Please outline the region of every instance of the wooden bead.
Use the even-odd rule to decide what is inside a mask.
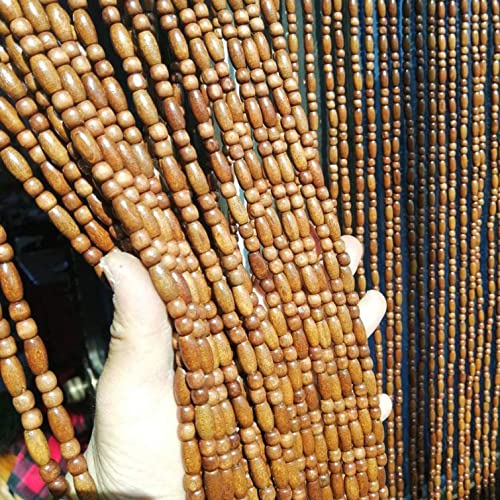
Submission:
[[[0,285],[5,298],[10,302],[17,302],[23,298],[23,286],[17,269],[12,262],[5,262],[0,265]]]
[[[44,344],[42,340],[38,335],[34,337],[24,341],[24,349],[27,361],[29,366],[31,370],[34,375],[40,375],[44,373],[48,370],[48,359],[46,350]]]
[[[52,222],[61,233],[67,238],[71,240],[77,237],[81,233],[78,227],[67,211],[65,211],[61,206],[56,206],[48,211],[48,215]]]
[[[60,79],[51,61],[45,56],[41,54],[37,54],[30,58],[30,63],[35,77],[44,90],[50,95],[58,91],[62,88]]]
[[[65,478],[60,476],[51,482],[47,485],[49,491],[55,498],[59,498],[64,496],[67,492],[69,488],[68,484]]]
[[[58,464],[53,460],[48,460],[50,461],[39,469],[40,475],[45,482],[49,483],[56,480],[61,474],[61,470]]]
[[[96,30],[93,22],[88,13],[85,9],[81,8],[82,9],[76,9],[73,13],[73,19],[75,27],[76,32],[81,41],[86,45],[90,45],[98,43],[98,38]]]
[[[95,497],[97,494],[96,490],[96,486],[92,478],[88,472],[85,472],[73,478],[75,486],[75,488],[82,496],[86,496],[90,498]]]
[[[2,120],[2,124],[6,127],[8,131],[14,134],[17,134],[23,130],[24,126],[17,113],[14,107],[3,97],[0,100],[0,115]]]
[[[91,135],[84,127],[78,127],[71,132],[72,141],[75,147],[85,160],[92,165],[103,159],[98,146],[94,139]]]
[[[47,414],[48,421],[52,431],[57,440],[61,442],[65,442],[70,440],[74,438],[74,431],[69,414],[67,412],[63,406],[57,406],[59,407],[49,408]]]
[[[14,338],[10,336],[1,340],[0,341],[0,358],[8,358],[14,355],[17,351],[17,347]]]
[[[62,404],[63,400],[63,393],[59,387],[56,387],[47,391],[42,394],[42,399],[45,405],[48,409],[57,407]]]
[[[87,465],[85,459],[82,455],[67,460],[67,466],[68,470],[73,476],[77,476],[83,474],[87,471]]]
[[[61,451],[62,456],[67,460],[77,457],[81,453],[81,449],[79,441],[75,438],[70,440],[62,443],[60,443]]]
[[[50,454],[48,444],[44,434],[40,429],[33,429],[35,430],[24,431],[24,439],[29,453],[33,461],[40,466],[43,466],[48,464],[50,460]]]
[[[32,338],[36,336],[38,332],[38,328],[36,324],[32,318],[27,319],[23,320],[16,323],[16,331],[19,337],[23,340],[27,340]]]
[[[21,414],[30,410],[35,406],[35,401],[33,393],[28,389],[17,396],[13,398],[13,405],[17,412]]]
[[[43,417],[39,409],[33,408],[21,414],[21,421],[24,429],[28,431],[40,428],[43,422]]]
[[[46,9],[47,14],[50,20],[50,24],[55,35],[61,42],[65,42],[74,38],[74,33],[70,18],[68,14],[59,4],[55,3],[50,3]]]
[[[110,29],[110,34],[113,45],[119,56],[123,59],[134,56],[134,47],[131,39],[129,34],[125,28],[122,23],[114,23]]]

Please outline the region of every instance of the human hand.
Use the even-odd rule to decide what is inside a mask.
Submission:
[[[184,499],[182,458],[177,433],[176,404],[173,393],[174,358],[171,343],[171,327],[163,304],[156,292],[146,270],[136,258],[128,254],[116,251],[102,259],[104,272],[114,291],[114,314],[108,358],[98,383],[94,428],[86,455],[90,472],[94,478],[101,497],[109,499],[153,498],[158,499]],[[374,331],[385,313],[386,303],[382,294],[372,289],[362,298],[359,305],[361,317],[368,336]],[[351,258],[351,268],[355,273],[362,255],[362,246],[355,237],[345,236],[346,249]],[[392,409],[388,395],[380,395],[382,418],[386,419]]]

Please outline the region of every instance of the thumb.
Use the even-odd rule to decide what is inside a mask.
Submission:
[[[105,275],[113,290],[114,315],[111,330],[111,338],[105,370],[112,371],[118,370],[124,374],[131,371],[136,373],[136,368],[146,375],[153,369],[159,370],[163,373],[173,369],[173,353],[171,335],[172,331],[167,315],[165,306],[154,288],[148,272],[137,258],[129,254],[117,250],[112,252],[101,259],[101,264]]]
[[[163,498],[168,491],[182,492],[182,474],[180,442],[177,438],[177,409],[173,392],[174,360],[171,330],[164,304],[156,292],[148,273],[136,257],[116,250],[100,260],[102,268],[114,292],[113,302],[115,308],[108,357],[97,385],[94,426],[87,456],[102,493],[110,492],[110,498]]]

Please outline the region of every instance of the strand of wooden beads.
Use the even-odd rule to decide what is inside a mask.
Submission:
[[[89,101],[82,101],[80,104],[80,110],[84,113],[90,128],[96,135],[102,134],[102,126],[100,121],[95,118],[96,109]],[[58,49],[54,48],[55,41],[51,38],[47,38],[46,43],[50,44],[48,48],[53,47],[49,52],[50,55],[56,63],[61,71],[61,65],[64,67],[70,67],[64,64],[68,62],[64,54]],[[108,150],[108,157],[116,158],[114,162],[118,161],[119,157],[115,150],[109,151],[110,143],[108,141],[103,143],[103,147],[106,146]],[[44,60],[43,56],[40,54],[37,61],[38,65],[37,67],[45,68],[48,60]],[[75,54],[74,45],[66,48],[72,52],[72,55],[76,57],[79,53],[77,50]],[[78,120],[77,116],[68,114],[67,119]],[[52,14],[57,13],[55,15],[59,17],[57,11],[58,5],[55,10],[51,10]],[[28,107],[25,111],[29,112],[31,108]],[[83,71],[87,67],[83,64]],[[81,82],[79,89],[83,89]],[[33,37],[32,41],[36,41]],[[84,93],[82,97],[86,97]],[[74,120],[72,124],[76,124]],[[54,67],[49,66],[49,69]],[[78,86],[72,86],[78,88]],[[68,30],[64,31],[67,33]]]
[[[286,16],[288,32],[287,39],[288,53],[289,53],[295,78],[298,80],[299,66],[298,58],[299,40],[297,36],[297,23],[296,2],[293,0],[286,0],[285,3]]]
[[[447,396],[445,389],[445,374],[446,370],[445,355],[445,342],[446,292],[445,259],[447,244],[447,207],[448,197],[447,174],[448,166],[446,128],[447,67],[446,48],[446,10],[443,0],[438,0],[436,7],[437,19],[436,39],[437,51],[437,67],[436,71],[437,83],[437,156],[438,164],[437,201],[438,207],[436,267],[437,293],[437,346],[436,350],[437,370],[435,409],[436,421],[436,434],[434,480],[434,494],[437,499],[441,496],[442,468],[444,439],[443,428],[444,401]]]
[[[353,88],[353,97],[352,106],[354,118],[354,134],[355,176],[355,186],[356,190],[355,199],[356,214],[354,232],[359,241],[364,245],[365,225],[365,174],[364,147],[365,137],[363,123],[362,91],[363,87],[363,78],[361,72],[360,44],[359,35],[359,15],[357,2],[349,2],[350,49],[350,56],[352,72]],[[367,288],[365,272],[363,262],[361,261],[356,274],[358,289],[361,296],[363,295]]]
[[[97,34],[89,27],[89,19],[79,12],[75,15],[77,32],[71,25],[71,20],[65,11],[60,11],[58,7],[51,4],[45,7],[50,17],[54,17],[52,24],[59,22],[64,24],[64,30],[60,29],[56,34],[62,43],[61,47],[67,52],[72,61],[77,56],[75,50],[76,35],[88,42],[87,52],[83,53],[81,57],[82,64],[77,68],[85,89],[97,111],[99,119],[105,128],[105,133],[109,139],[116,143],[118,154],[114,151],[106,151],[113,146],[107,143],[99,144],[107,158],[120,157],[135,177],[139,176],[142,171],[150,180],[153,176],[153,164],[145,143],[132,115],[122,104],[124,95],[120,85],[114,77],[114,70],[111,64],[105,57],[104,51],[97,41]],[[118,160],[111,162],[113,166]],[[103,143],[103,138],[98,140]],[[91,71],[92,65],[95,71]]]
[[[360,357],[363,359],[362,368],[370,370],[373,365],[371,358],[369,358],[369,352],[368,347],[366,344],[366,338],[360,339],[357,335]],[[380,479],[383,480],[381,484],[385,482],[385,472],[381,464],[385,463],[386,458],[383,449],[383,445],[377,437],[378,444],[376,449],[379,457],[379,469]],[[331,212],[327,211],[332,209],[323,203],[322,206],[324,218],[328,217],[328,221],[335,224],[332,224],[332,233],[335,240],[338,237],[334,236],[339,234],[339,230],[334,226],[337,224],[336,220],[330,218]],[[264,1],[265,7],[263,11],[268,22],[271,22],[275,18],[269,4]],[[368,378],[365,378],[366,384],[370,392],[376,388],[369,383],[368,382]],[[378,396],[370,396],[373,403],[377,404],[378,400]],[[279,34],[273,43],[279,47]],[[387,494],[387,491],[383,485],[381,491],[381,495]],[[342,245],[340,246],[334,247],[337,252],[342,250]],[[315,216],[314,211],[309,213],[314,220]],[[374,425],[378,426],[377,417],[375,417]],[[319,220],[314,221],[319,225],[321,225],[321,221]],[[363,403],[359,402],[359,407],[362,408]],[[354,298],[357,294],[350,292]],[[373,377],[373,373],[369,373],[369,377]],[[332,271],[332,269],[328,269],[327,265],[327,271]],[[283,71],[282,67],[279,71]],[[325,255],[329,255],[327,251]],[[352,311],[356,314],[356,312]]]
[[[102,125],[99,125],[99,121],[95,120],[95,107],[87,101],[82,101],[79,105],[81,110],[88,119],[87,122],[91,130],[97,135],[102,132]],[[60,64],[66,62],[60,51],[56,52],[53,50],[48,52],[58,65],[60,72],[61,70]],[[65,42],[63,45],[70,53],[74,58],[80,56],[77,49],[75,53],[75,46],[70,44],[72,42]],[[49,11],[59,19],[61,17],[58,12],[58,6],[54,7],[56,8]],[[85,70],[86,66],[81,64],[78,68]],[[109,127],[105,130],[111,135],[111,127]],[[72,115],[68,114],[66,118],[72,119]],[[106,146],[110,147],[108,142],[102,147]],[[116,154],[117,159],[119,159],[120,155]],[[68,32],[67,28],[63,33],[63,34]],[[113,155],[108,154],[107,157],[112,157]],[[79,62],[85,63],[80,58]],[[73,120],[78,120],[74,115]],[[116,151],[111,150],[112,153],[116,153]],[[39,60],[43,60],[42,55]],[[112,131],[116,133],[116,129]],[[88,83],[89,79],[85,81]],[[52,47],[54,42],[52,41]],[[133,161],[136,161],[135,157]],[[81,90],[83,87],[80,87]],[[72,122],[75,124],[75,121]]]
[[[85,47],[96,74],[102,77],[102,84],[109,105],[116,115],[116,123],[122,128],[126,141],[117,142],[120,150],[132,149],[140,164],[139,172],[135,172],[132,165],[127,164],[128,168],[132,171],[136,178],[142,173],[150,180],[154,182],[154,165],[140,131],[136,126],[134,117],[126,105],[124,107],[125,96],[121,86],[114,76],[114,70],[110,62],[106,59],[104,50],[99,43],[95,27],[91,18],[85,9],[84,4],[80,5],[70,2],[75,30],[81,44]],[[141,86],[137,79],[127,79],[128,88],[137,90],[136,86]],[[106,103],[102,99],[102,104]],[[107,110],[107,106],[102,109]]]
[[[334,213],[337,213],[339,190],[338,151],[338,130],[337,126],[338,122],[338,117],[336,108],[335,77],[333,67],[332,39],[331,34],[332,11],[333,9],[332,0],[322,0],[321,4],[322,8],[322,36],[323,58],[323,65],[325,92],[325,104],[328,111],[328,147],[327,151],[329,187],[331,200],[334,208]]]
[[[237,383],[241,395],[241,384],[228,341],[221,334],[223,327],[220,317],[215,323],[217,309],[211,300],[208,287],[204,285],[207,293],[205,298],[199,297],[202,303],[206,303],[205,308],[207,318],[210,322],[210,327],[222,369],[216,368],[213,373],[215,388],[207,394],[212,404],[215,425],[225,425],[226,437],[216,428],[213,441],[207,436],[201,437],[199,452],[190,438],[194,430],[191,417],[185,422],[182,418],[179,424],[179,437],[182,442],[184,456],[189,457],[192,451],[197,459],[194,463],[191,457],[186,462],[186,474],[184,482],[186,493],[196,495],[196,490],[202,486],[199,466],[209,450],[215,446],[218,455],[220,470],[215,470],[213,465],[203,475],[205,490],[209,498],[221,498],[224,490],[237,498],[242,498],[248,494],[250,498],[256,498],[257,494],[250,477],[246,477],[246,461],[243,461],[240,439],[234,432],[236,421],[234,412],[228,399],[228,393],[223,383],[225,377]],[[196,405],[201,402],[194,397],[189,398],[190,387],[192,396],[200,396],[199,387],[201,374],[199,369],[190,373],[177,371],[178,383],[182,390],[179,394],[179,401],[185,409],[185,416],[193,411],[191,398]],[[170,209],[167,217],[175,238],[187,251],[186,262],[192,261],[194,267],[199,270],[199,265],[184,237],[184,232]],[[195,279],[204,278],[198,270],[199,278],[193,277]],[[230,370],[231,375],[225,375]],[[180,358],[177,365],[181,364]],[[242,405],[238,407],[243,410]]]
[[[234,54],[234,49],[235,51],[234,46],[232,49],[231,46],[230,44],[230,52],[232,50]],[[295,328],[296,328],[296,327],[295,326]]]
[[[457,295],[457,262],[458,244],[456,226],[457,228],[457,160],[458,136],[457,91],[456,27],[457,3],[453,0],[448,4],[448,26],[447,41],[448,57],[446,63],[448,70],[448,108],[449,112],[448,133],[448,175],[447,179],[449,207],[448,222],[448,247],[449,251],[448,298],[446,306],[448,310],[448,322],[447,339],[448,343],[447,364],[447,400],[446,423],[447,445],[445,464],[446,484],[446,500],[452,500],[454,489],[454,474],[455,428],[455,410],[456,406],[455,385],[456,343],[457,319],[456,311]]]
[[[495,337],[496,365],[494,375],[494,383],[492,405],[496,409],[500,403],[500,365],[498,353],[500,352],[500,294],[496,293],[496,300],[495,325]],[[496,485],[496,469],[497,459],[496,455],[498,446],[498,440],[499,416],[497,411],[494,411],[491,426],[491,455],[492,457],[490,469],[491,483],[493,489]],[[495,266],[495,278],[497,291],[500,289],[500,263],[497,251]],[[499,221],[500,207],[500,198],[497,202],[496,228],[497,242],[500,235],[500,225]],[[496,12],[496,16],[498,12],[495,7]]]
[[[396,0],[388,0],[387,10],[389,23],[388,34],[392,65],[391,77],[392,89],[392,128],[391,157],[393,196],[393,247],[394,261],[393,276],[394,328],[394,388],[393,409],[395,426],[396,474],[395,478],[396,484],[396,494],[398,498],[403,497],[405,488],[403,476],[404,451],[403,434],[403,400],[401,368],[403,359],[402,342],[402,334],[403,330],[402,317],[403,288],[402,275],[403,270],[401,232],[401,176],[400,153],[401,119],[401,84],[398,27],[398,5]]]
[[[231,49],[230,48],[230,50],[231,50]],[[233,49],[233,51],[234,51],[234,50]],[[317,341],[316,342],[317,344]],[[320,374],[320,376],[321,376],[321,375]]]
[[[99,262],[103,254],[98,248],[94,247],[88,237],[80,232],[78,225],[70,214],[65,209],[58,205],[55,196],[45,189],[43,185],[33,174],[32,170],[22,156],[12,148],[7,148],[10,142],[8,136],[4,133],[2,137],[2,142],[4,150],[2,154],[2,160],[14,176],[23,183],[24,188],[36,201],[38,206],[47,213],[50,219],[60,232],[69,239],[73,247],[82,254],[87,262],[95,267]],[[26,130],[16,112],[4,98],[2,98],[1,121],[10,127],[10,132],[15,135],[21,134]],[[39,160],[43,160],[44,154],[42,150],[35,145],[30,151]],[[86,222],[89,212],[83,210],[76,215],[80,222]],[[106,248],[105,233],[101,232],[97,237]],[[65,199],[70,205],[73,200]],[[108,240],[110,247],[112,247],[112,242]]]
[[[81,233],[77,220],[72,217],[71,212],[66,211],[62,206],[58,205],[55,196],[45,188],[41,181],[36,177],[23,156],[17,150],[10,146],[10,139],[6,133],[0,130],[2,147],[0,158],[7,169],[16,179],[23,183],[23,187],[28,194],[35,199],[37,206],[48,214],[50,220],[63,235],[70,240],[71,245],[77,252],[81,253],[87,262],[96,269],[96,273],[100,274],[101,270],[98,264],[103,254],[96,246],[92,245],[93,241],[87,236],[92,233],[87,231],[87,235]],[[51,165],[46,161],[43,168],[48,169]],[[109,248],[114,247],[108,236],[107,240],[110,244]],[[104,241],[105,237],[98,236],[99,240]],[[2,115],[0,111],[0,121]]]
[[[336,72],[335,76],[336,102],[338,137],[338,149],[339,181],[341,189],[341,199],[343,230],[345,234],[352,234],[352,227],[353,223],[351,209],[351,185],[348,161],[349,156],[346,89],[345,54],[343,27],[342,0],[333,0],[333,25],[335,48],[335,66]]]
[[[47,353],[43,342],[39,335],[36,323],[31,316],[30,308],[24,297],[23,285],[18,271],[13,261],[14,253],[12,248],[7,242],[5,229],[0,224],[0,284],[3,294],[9,303],[9,315],[14,323],[17,334],[23,342],[23,347],[28,365],[35,378],[36,385],[42,396],[43,403],[47,409],[47,417],[52,433],[60,444],[61,454],[67,462],[67,467],[80,494],[80,498],[85,499],[97,498],[95,494],[95,484],[87,470],[87,463],[81,452],[80,445],[75,436],[70,417],[63,405],[63,394],[57,383],[56,375],[49,370]],[[14,338],[10,333],[10,325],[4,317],[1,321],[2,337],[0,351],[0,371],[6,387],[13,398],[13,405],[20,414],[24,430],[24,438],[30,455],[39,468],[42,479],[47,483],[49,490],[56,498],[60,498],[67,492],[68,486],[57,463],[51,459],[46,439],[40,429],[43,419],[41,412],[36,407],[33,393],[28,389],[22,366],[15,355],[17,348]]]
[[[392,398],[394,394],[394,295],[393,287],[394,259],[393,249],[394,245],[394,204],[392,184],[392,159],[390,98],[388,24],[387,17],[386,2],[377,2],[380,85],[381,126],[382,150],[382,162],[384,193],[385,219],[384,232],[385,258],[384,262],[385,274],[385,294],[387,302],[386,327],[384,335],[386,347],[385,352],[385,392]],[[395,484],[395,470],[396,458],[394,412],[386,420],[386,439],[388,462],[388,485],[391,498],[396,495]]]
[[[403,17],[402,21],[403,31],[402,47],[403,51],[403,96],[406,131],[407,171],[406,175],[407,205],[408,248],[409,258],[409,277],[407,298],[408,308],[408,365],[410,388],[409,401],[409,442],[408,446],[409,466],[409,482],[411,499],[418,499],[417,439],[418,409],[417,394],[417,366],[416,362],[417,350],[417,309],[416,305],[417,297],[417,283],[418,269],[417,254],[416,183],[417,178],[416,163],[416,130],[412,104],[413,89],[412,76],[412,56],[411,52],[412,42],[412,8],[410,0],[405,0],[403,4]]]
[[[424,251],[426,230],[427,226],[425,197],[426,189],[426,127],[425,72],[424,44],[425,36],[423,21],[423,0],[418,0],[415,4],[415,18],[417,71],[416,75],[418,108],[419,112],[417,116],[417,177],[418,181],[417,196],[417,260],[419,267],[417,286],[418,306],[418,322],[420,330],[427,331],[426,324],[425,304],[420,303],[421,298],[427,296],[425,281],[425,255]],[[417,443],[418,469],[418,498],[422,497],[424,485],[426,481],[427,465],[425,454],[426,403],[425,405],[427,391],[425,387],[427,359],[427,335],[420,335],[418,344],[419,352],[417,402],[420,402],[418,416]]]
[[[466,496],[465,483],[465,476],[466,404],[467,396],[465,387],[467,378],[466,364],[467,354],[467,314],[468,286],[468,229],[469,225],[467,204],[468,196],[468,183],[461,181],[460,186],[459,210],[460,214],[460,257],[459,290],[460,301],[459,322],[460,327],[459,338],[459,359],[458,370],[459,374],[458,395],[459,400],[458,419],[459,434],[458,439],[458,494],[461,499]],[[461,108],[460,113],[460,162],[461,166],[460,179],[469,179],[468,152],[469,94],[468,90],[470,30],[468,1],[462,0],[460,4],[461,20],[461,37],[460,44],[461,48],[460,93]]]
[[[466,496],[470,491],[472,486],[471,475],[471,454],[475,457],[476,449],[472,452],[471,448],[475,442],[475,438],[472,434],[476,424],[475,399],[475,366],[481,362],[476,357],[480,348],[479,339],[482,335],[479,331],[478,304],[478,295],[479,261],[478,248],[480,216],[481,209],[479,192],[482,188],[480,184],[479,173],[481,161],[480,136],[480,107],[482,99],[482,86],[480,80],[479,0],[474,0],[471,5],[471,41],[472,99],[471,120],[474,125],[471,129],[472,159],[470,172],[471,198],[470,241],[469,280],[467,310],[468,329],[467,338],[467,356],[469,369],[467,374],[465,419],[466,427],[464,464],[465,468],[465,490]],[[472,423],[474,418],[474,427]]]
[[[417,371],[416,360],[417,347],[416,336],[416,303],[417,271],[416,226],[416,180],[417,176],[416,167],[416,140],[415,133],[416,129],[412,106],[413,85],[411,72],[412,66],[411,43],[412,32],[411,28],[412,20],[412,7],[409,1],[405,0],[403,4],[403,17],[402,21],[403,31],[402,45],[403,53],[403,96],[406,131],[407,169],[406,175],[407,197],[407,215],[409,263],[408,312],[408,360],[410,389],[409,416],[410,420],[409,429],[409,480],[411,497],[415,499],[418,486],[417,455],[417,392],[416,375]]]
[[[498,323],[498,261],[498,239],[496,227],[498,223],[499,195],[498,190],[499,175],[498,170],[498,142],[500,98],[500,53],[498,44],[495,44],[491,74],[490,98],[491,102],[490,137],[490,158],[492,179],[491,183],[492,187],[489,210],[488,231],[488,243],[490,251],[488,257],[488,325],[488,339],[490,347],[494,347],[498,357],[498,333],[500,329]],[[491,400],[485,400],[483,427],[485,431],[483,435],[486,440],[489,435],[489,454],[485,452],[485,467],[483,475],[488,474],[488,481],[492,499],[495,485],[496,457],[496,441],[498,425],[498,412],[494,411],[490,414],[490,408],[497,408],[500,403],[498,396],[498,376],[500,364],[497,357],[496,369],[491,390]],[[496,0],[491,3],[491,16],[493,23],[493,40],[498,41],[500,37],[500,3]],[[485,376],[485,387],[491,384],[490,366],[491,358],[484,363]]]
[[[378,291],[380,284],[380,277],[378,267],[378,253],[379,249],[377,223],[377,196],[375,172],[377,161],[377,129],[375,103],[375,58],[373,28],[374,21],[373,14],[374,5],[373,1],[369,0],[364,3],[365,58],[365,80],[364,84],[366,105],[367,136],[366,184],[368,192],[368,203],[369,261],[371,286]],[[384,368],[384,358],[381,329],[377,328],[373,335],[375,348],[376,369],[375,369],[378,391],[382,393],[382,387]]]
[[[317,133],[319,126],[319,121],[317,97],[317,83],[315,73],[315,42],[313,33],[314,17],[313,0],[302,0],[303,14],[303,29],[304,33],[303,38],[305,57],[305,71],[307,98],[307,113],[309,126],[314,138],[313,147],[318,148]]]
[[[495,345],[497,356],[494,380],[494,387],[492,403],[493,408],[497,408],[500,403],[500,363],[498,359],[498,354],[500,351],[500,294],[496,293],[495,335]],[[493,488],[497,485],[496,478],[496,472],[497,456],[496,456],[498,445],[497,439],[498,435],[498,420],[499,422],[498,412],[494,411],[491,426],[491,452],[492,458],[490,470],[491,482],[491,487]],[[497,258],[495,267],[496,279],[496,286],[497,290],[500,289],[500,266],[497,253]],[[500,225],[499,221],[500,205],[500,201],[497,202],[497,215],[496,222],[497,226],[496,230],[497,234],[497,242],[500,235]]]
[[[348,288],[344,287],[352,300],[348,308],[351,317],[356,325],[354,329],[365,382],[370,396],[369,403],[372,408],[373,428],[375,432],[377,444],[374,451],[371,447],[370,452],[375,451],[378,457],[378,467],[380,490],[382,496],[386,495],[384,467],[386,460],[382,436],[382,429],[380,425],[380,410],[378,406],[378,396],[376,392],[376,386],[372,384],[375,380],[372,370],[373,364],[366,340],[366,336],[359,318],[359,311],[355,305],[359,299],[352,286],[353,282],[350,277]],[[332,206],[323,195],[324,191],[323,179],[320,175],[315,181],[319,187],[313,189],[323,201],[320,204],[322,211],[319,215],[316,210],[309,210],[309,214],[316,225],[326,229],[331,227],[332,238],[335,242],[334,249],[341,265],[341,275],[344,279],[351,274],[344,260],[346,256],[344,244],[338,240],[340,233],[338,222],[332,214]],[[297,107],[300,106],[300,94],[294,93],[295,83],[290,81],[286,65],[278,65],[279,73],[285,78],[287,94],[293,95],[293,99],[298,101]],[[322,232],[317,232],[322,242],[325,262],[330,262],[329,257],[331,249],[331,242],[329,234],[325,231],[324,238]],[[278,23],[270,3],[262,0],[263,10],[267,22],[274,26]],[[302,176],[302,190],[308,194],[312,194],[312,180]],[[277,25],[273,41],[273,45],[278,48],[282,45],[280,32],[281,28]],[[313,172],[317,171],[316,155],[308,161],[308,165],[314,164]],[[327,270],[331,278],[334,279],[335,270],[327,265]],[[358,391],[359,397],[358,408],[366,408],[361,399],[361,395]],[[308,203],[317,202],[314,195],[308,198]],[[336,300],[337,307],[344,303]],[[322,221],[328,222],[322,226]],[[286,59],[286,53],[282,56]],[[332,288],[337,289],[336,284]]]
[[[429,1],[427,7],[427,46],[428,62],[427,79],[428,119],[429,123],[428,138],[427,178],[428,182],[427,197],[429,246],[427,267],[428,271],[428,290],[427,313],[429,320],[426,327],[428,332],[428,369],[429,423],[430,450],[428,488],[430,497],[434,495],[436,481],[441,479],[435,475],[436,465],[436,448],[437,444],[436,427],[436,383],[435,379],[436,361],[436,322],[432,319],[437,317],[436,300],[436,264],[437,248],[436,185],[435,178],[436,174],[437,142],[436,58],[436,4],[434,0]]]
[[[490,442],[492,417],[491,409],[492,397],[491,367],[492,363],[492,350],[496,297],[497,290],[495,279],[495,259],[498,252],[498,242],[496,241],[495,220],[497,216],[498,190],[498,113],[499,97],[498,92],[499,88],[498,65],[498,49],[496,45],[490,60],[491,69],[489,91],[489,96],[491,108],[488,134],[489,138],[489,163],[491,172],[490,195],[488,207],[488,215],[486,223],[486,234],[488,243],[487,264],[487,298],[483,371],[482,376],[484,383],[482,392],[483,396],[482,415],[482,455],[483,459],[481,475],[483,493],[491,498],[495,497],[491,482],[491,463],[492,459]],[[489,13],[493,23],[493,36],[498,37],[498,3],[491,4]]]

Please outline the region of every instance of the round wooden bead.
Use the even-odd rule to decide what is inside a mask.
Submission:
[[[87,464],[84,457],[81,455],[67,460],[67,468],[70,473],[74,476],[76,476],[87,472]]]
[[[31,316],[31,311],[29,305],[26,300],[22,300],[9,304],[9,314],[11,318],[14,322],[18,322],[27,319]]]
[[[61,474],[61,470],[58,463],[51,459],[48,463],[39,468],[40,475],[45,482],[49,483],[56,480]]]
[[[42,394],[50,391],[54,389],[57,385],[57,379],[54,373],[50,370],[35,377],[35,383],[38,389]]]
[[[64,496],[69,490],[69,486],[66,480],[63,476],[60,476],[54,480],[47,485],[50,492],[55,498],[60,498]]]
[[[60,443],[61,453],[63,457],[67,460],[77,457],[81,453],[81,449],[79,441],[75,437],[73,439]]]
[[[21,421],[24,429],[28,431],[36,429],[42,426],[43,418],[42,414],[38,408],[33,408],[22,413],[21,417]]]
[[[34,394],[30,390],[26,390],[17,396],[13,398],[13,405],[17,412],[21,414],[30,410],[35,406],[35,401]]]
[[[8,336],[8,337],[0,340],[0,358],[8,358],[16,354],[17,350],[16,342],[12,336]]]
[[[23,340],[27,340],[32,338],[36,336],[38,332],[38,328],[36,324],[32,318],[27,319],[23,320],[16,323],[16,331],[19,337]],[[22,298],[22,294],[20,297]]]
[[[57,407],[63,402],[63,395],[62,391],[59,387],[55,387],[55,388],[42,394],[42,399],[46,407],[50,409]]]

